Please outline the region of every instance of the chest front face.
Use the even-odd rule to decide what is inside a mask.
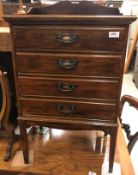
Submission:
[[[54,117],[62,119],[76,120],[81,119],[88,121],[101,121],[113,123],[117,121],[117,115],[118,103],[120,96],[122,77],[125,55],[128,27],[121,25],[99,25],[86,23],[86,25],[77,22],[69,23],[64,20],[64,24],[60,25],[59,18],[58,22],[46,24],[42,23],[25,24],[21,22],[18,24],[12,26],[12,31],[14,46],[14,60],[15,70],[19,108],[19,115],[29,116],[30,115],[40,115],[43,117]]]

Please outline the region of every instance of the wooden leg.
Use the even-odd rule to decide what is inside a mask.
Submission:
[[[26,126],[25,121],[19,120],[20,134],[20,139],[23,152],[24,163],[27,164],[29,163],[29,159],[28,146],[27,135],[26,130]]]
[[[113,169],[114,158],[115,152],[116,142],[117,132],[117,128],[112,128],[110,135],[110,145],[109,160],[109,173],[112,173]]]
[[[138,132],[136,133],[130,137],[129,143],[128,144],[128,148],[130,154],[132,150],[132,149],[137,141],[138,141]]]
[[[96,139],[95,152],[100,153],[101,153],[102,149],[101,151],[102,139],[102,137],[98,136]]]
[[[8,138],[8,143],[4,157],[4,161],[8,161],[11,157],[12,148],[14,143],[14,130],[12,133]]]
[[[11,100],[11,95],[10,91],[9,82],[7,78],[7,73],[0,70],[0,79],[1,95],[2,97],[0,115],[0,120],[1,128],[6,131],[6,132],[8,135],[8,145],[6,149],[6,152],[4,156],[4,160],[7,161],[10,159],[11,155],[12,148],[13,144],[14,134],[14,124],[10,124],[9,121],[9,119],[11,111],[11,105],[12,107]]]

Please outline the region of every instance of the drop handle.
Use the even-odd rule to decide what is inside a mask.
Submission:
[[[73,69],[79,64],[78,60],[69,60],[59,59],[57,62],[58,67],[64,69],[68,70]]]
[[[58,33],[56,36],[57,41],[62,44],[67,44],[65,45],[69,44],[72,44],[78,41],[78,36],[76,34],[70,33]]]
[[[71,92],[76,89],[77,85],[71,84],[57,83],[57,85],[56,85],[58,90],[62,91],[63,92]]]
[[[67,105],[59,104],[57,108],[58,111],[65,114],[71,114],[75,112],[75,107],[73,106]]]

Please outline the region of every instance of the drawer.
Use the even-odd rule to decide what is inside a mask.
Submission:
[[[119,87],[119,83],[117,80],[91,79],[82,79],[76,78],[72,79],[66,78],[62,78],[42,77],[32,77],[20,76],[18,79],[19,92],[21,96],[26,95],[45,96],[64,96],[68,97],[89,98],[95,98],[114,99],[118,99],[120,86]]]
[[[54,49],[59,51],[63,50],[66,51],[79,51],[79,52],[84,50],[89,51],[95,51],[122,52],[122,51],[125,45],[126,47],[125,36],[125,28],[123,27],[101,27],[97,26],[97,27],[72,26],[56,26],[51,25],[53,26],[34,26],[18,27],[14,27],[13,33],[14,35],[15,47],[18,51],[18,49],[33,50],[49,50]]]
[[[97,102],[87,101],[83,102],[78,100],[79,101],[73,101],[61,99],[42,99],[37,99],[31,98],[33,99],[25,98],[21,98],[19,99],[20,103],[20,115],[26,114],[35,115],[43,115],[44,117],[49,116],[47,117],[53,116],[66,117],[66,118],[71,116],[75,118],[73,119],[82,118],[96,120],[111,120],[112,122],[115,120],[116,116],[116,105],[115,103],[101,102]]]
[[[123,68],[122,70],[124,59],[119,55],[105,54],[101,55],[91,54],[72,54],[54,53],[50,54],[46,53],[25,53],[17,52],[16,56],[16,60],[17,72],[20,73],[25,73],[46,74],[53,74],[57,75],[57,74],[61,75],[76,76],[100,76],[113,77],[117,77],[121,75]]]

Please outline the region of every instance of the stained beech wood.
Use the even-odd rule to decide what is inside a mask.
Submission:
[[[83,26],[83,25],[79,27],[63,25],[63,28],[62,26],[58,26],[54,25],[56,26],[41,26],[34,26],[33,29],[27,26],[21,27],[23,28],[17,27],[15,29],[15,45],[16,49],[20,49],[24,48],[33,50],[54,49],[62,52],[63,50],[67,50],[70,52],[74,52],[72,51],[78,52],[82,49],[88,51],[103,51],[117,52],[121,52],[124,46],[125,36],[125,31],[126,29],[120,26],[121,27],[111,27],[113,26],[107,27],[99,27],[101,28],[94,26],[95,27]],[[63,34],[70,33],[78,38],[77,41],[71,44],[63,44],[58,41],[57,36],[61,33]],[[120,35],[121,36],[117,39],[113,39],[106,35],[110,32],[114,32],[112,31],[118,31]],[[31,42],[26,42],[26,40],[28,40]],[[47,33],[47,35],[44,34]],[[104,40],[104,45],[103,43]]]
[[[51,74],[57,74],[66,77],[72,77],[76,76],[78,77],[82,77],[86,76],[89,77],[93,76],[93,77],[97,76],[101,78],[103,77],[114,78],[119,76],[121,69],[121,57],[120,55],[106,54],[93,54],[77,53],[78,54],[72,53],[69,54],[65,53],[34,53],[36,54],[29,52],[30,53],[21,52],[17,52],[16,58],[17,70],[19,73],[19,75],[26,75],[26,73],[30,75],[34,74],[38,76],[39,76],[47,74],[53,75]],[[79,63],[71,70],[65,69],[59,67],[58,63],[59,59],[64,61],[69,60],[69,61],[74,60],[75,60]],[[86,71],[81,71],[83,70],[88,70]]]
[[[21,15],[5,16],[4,19],[10,23],[12,36],[12,40],[14,45],[13,53],[13,57],[16,85],[18,109],[19,115],[18,119],[21,133],[21,140],[24,158],[25,163],[29,163],[27,137],[25,132],[28,125],[36,125],[45,126],[58,129],[83,130],[93,130],[97,129],[103,131],[111,136],[109,160],[109,172],[112,172],[116,142],[117,128],[117,113],[121,91],[122,80],[126,49],[129,24],[136,19],[135,17],[116,15],[101,15],[83,14],[83,12],[77,15],[68,13],[62,14],[58,12],[56,15],[55,10],[53,14],[41,15],[31,14],[33,15]],[[63,2],[64,9],[66,9],[72,12],[73,5],[67,5]],[[106,11],[110,10],[103,7],[99,7]],[[84,9],[81,2],[78,6]],[[86,5],[89,9],[89,2],[86,2]],[[52,12],[55,8],[57,4],[53,6]]]
[[[131,152],[134,146],[138,140],[138,131],[136,131],[133,135],[131,132],[131,127],[129,123],[123,123],[121,118],[122,112],[124,105],[126,102],[129,103],[130,106],[136,109],[138,109],[138,99],[132,96],[128,95],[125,95],[121,97],[120,104],[120,108],[119,115],[122,127],[124,130],[126,134],[127,138],[129,142],[128,143],[128,148],[130,155],[131,153]]]
[[[119,144],[119,148],[117,145],[116,150],[116,154],[115,159],[117,162],[120,162],[121,171],[121,175],[135,175],[135,174],[131,160],[128,150],[129,149],[124,149],[127,148],[126,142],[124,136],[124,135],[122,131],[121,127],[119,124],[117,139],[117,144],[118,146]]]
[[[130,46],[129,51],[128,49],[128,54],[126,58],[126,61],[124,69],[124,73],[126,74],[128,72],[131,61],[134,53],[134,49],[135,50],[138,39],[138,23],[137,23],[135,32],[134,37]]]

